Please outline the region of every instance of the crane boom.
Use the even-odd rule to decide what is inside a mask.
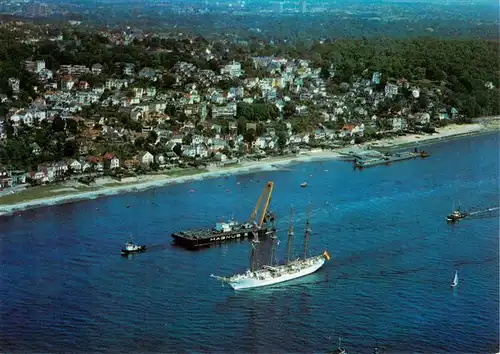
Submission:
[[[274,183],[270,180],[266,185],[262,193],[259,198],[255,207],[249,220],[249,224],[250,223],[254,220],[258,213],[261,204],[265,197],[265,202],[263,207],[261,217],[260,215],[258,226],[262,226],[265,217],[269,206],[274,186]],[[266,196],[267,193],[267,198]]]

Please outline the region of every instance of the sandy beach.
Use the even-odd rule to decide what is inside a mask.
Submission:
[[[314,150],[294,156],[283,156],[266,158],[259,161],[253,161],[243,160],[237,165],[200,170],[193,170],[192,174],[179,176],[169,175],[168,171],[160,174],[145,175],[123,179],[118,181],[108,177],[99,177],[91,188],[74,181],[66,182],[49,187],[35,187],[38,188],[50,188],[42,198],[32,198],[19,202],[7,203],[3,201],[4,197],[0,197],[0,215],[11,214],[17,211],[39,207],[89,199],[95,199],[99,197],[143,190],[173,184],[237,174],[242,174],[260,170],[279,170],[293,163],[338,159],[345,153],[351,151],[382,148],[393,148],[424,145],[450,139],[500,130],[500,121],[493,121],[485,124],[452,125],[436,129],[439,132],[431,135],[409,135],[369,142],[331,150]]]

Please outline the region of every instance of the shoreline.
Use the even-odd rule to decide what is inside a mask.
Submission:
[[[474,136],[498,132],[500,128],[499,122],[494,122],[486,125],[477,123],[464,125],[453,125],[436,129],[440,133],[429,135],[421,135],[413,134],[390,139],[384,139],[362,143],[362,144],[329,150],[307,152],[294,156],[269,157],[258,161],[245,161],[237,165],[201,170],[193,170],[193,173],[180,176],[172,176],[167,173],[144,175],[120,182],[110,179],[104,179],[99,186],[85,187],[74,185],[69,187],[64,183],[50,186],[47,191],[59,194],[45,196],[41,198],[35,198],[19,202],[0,204],[0,216],[9,215],[20,211],[42,207],[121,194],[131,192],[136,192],[170,185],[240,174],[246,174],[259,171],[279,171],[284,167],[291,164],[327,160],[341,160],[343,155],[351,151],[370,150],[392,151],[429,145]],[[4,197],[0,197],[1,202]]]

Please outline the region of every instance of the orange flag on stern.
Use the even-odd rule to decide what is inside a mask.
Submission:
[[[330,260],[330,256],[328,252],[325,250],[323,254],[323,255],[328,262]]]

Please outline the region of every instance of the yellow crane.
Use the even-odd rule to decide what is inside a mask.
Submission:
[[[265,217],[268,209],[273,190],[274,186],[274,184],[272,181],[268,181],[259,199],[258,200],[256,205],[249,220],[249,223],[252,223],[257,215],[261,204],[264,199],[265,199],[265,201],[260,218],[258,224],[259,227],[262,226]]]

